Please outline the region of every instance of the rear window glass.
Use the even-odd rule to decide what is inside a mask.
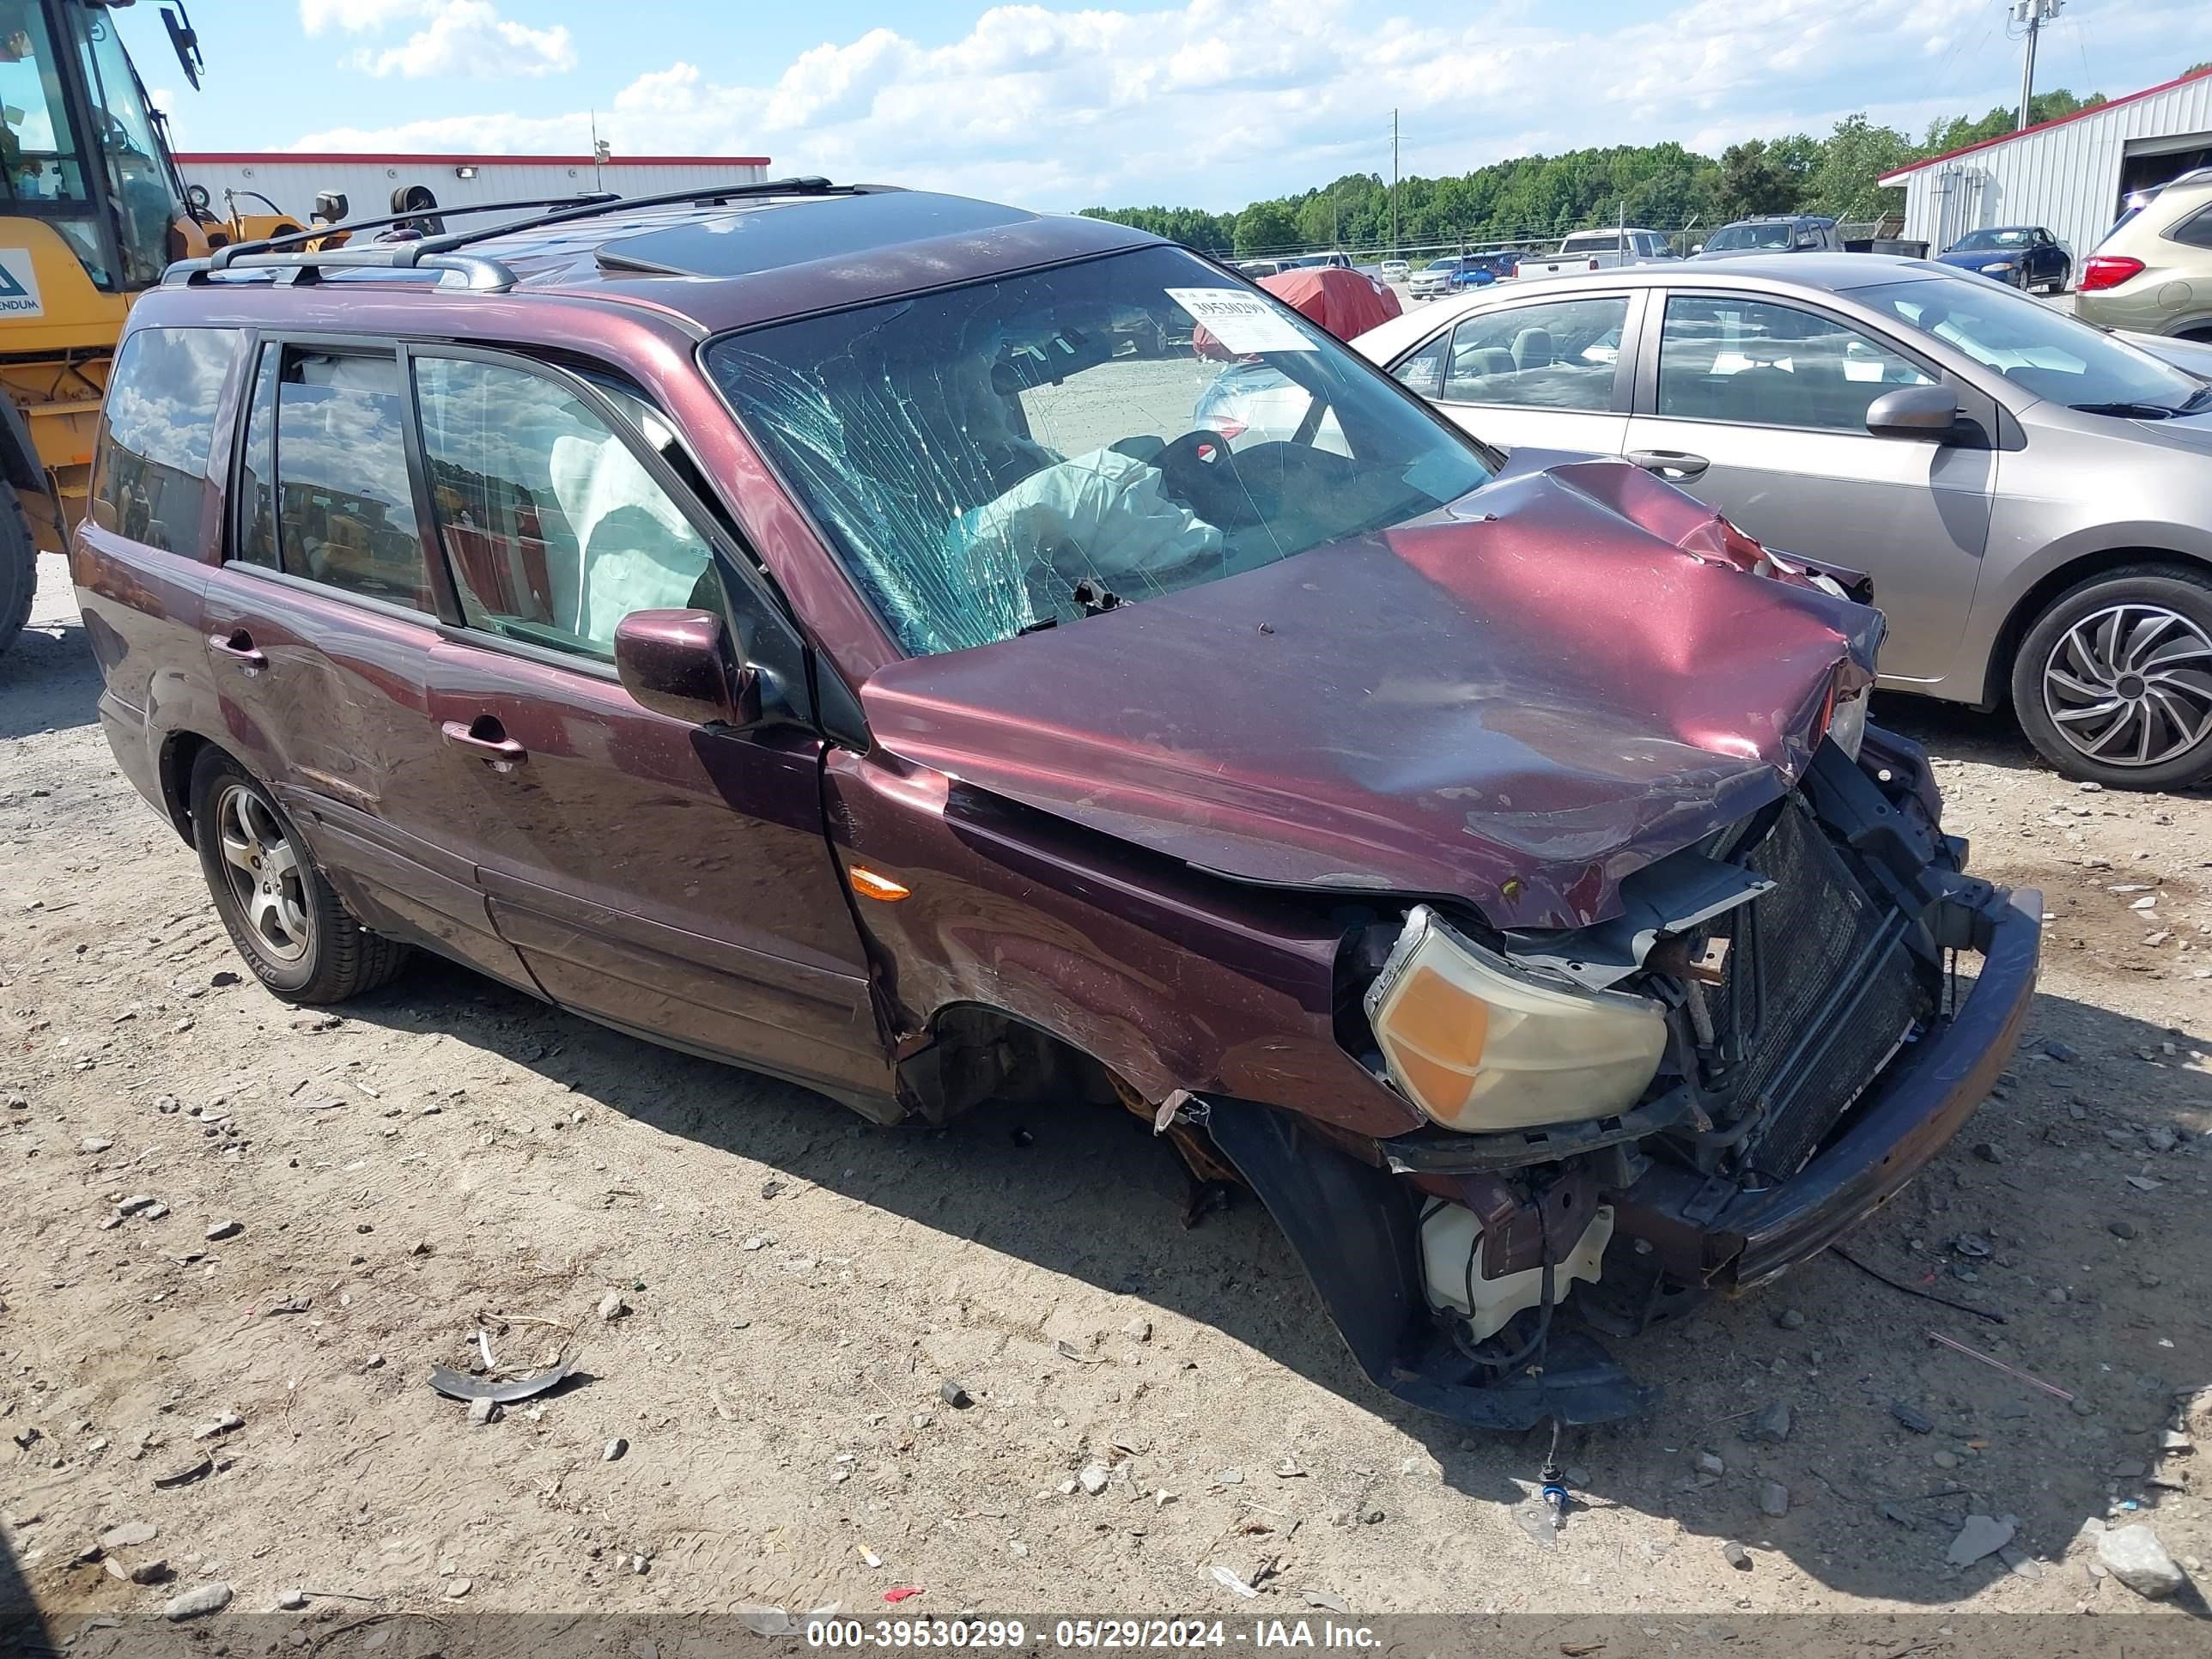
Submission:
[[[156,328],[138,330],[125,339],[111,376],[91,511],[95,524],[137,542],[167,550],[195,550],[210,486],[206,475],[220,392],[240,346],[235,330]]]
[[[247,426],[238,556],[347,592],[427,612],[434,609],[406,461],[404,403],[396,358],[386,352],[343,353],[270,346],[264,351]]]
[[[2201,248],[2212,248],[2212,207],[2206,207],[2172,227],[2166,234],[2169,240],[2191,246]]]

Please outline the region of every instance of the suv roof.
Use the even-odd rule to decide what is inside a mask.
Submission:
[[[562,295],[643,307],[684,319],[702,334],[944,287],[1014,270],[1162,241],[1151,234],[1103,220],[1040,214],[960,197],[891,187],[833,185],[823,179],[785,179],[765,185],[703,190],[680,198],[611,199],[440,210],[444,219],[505,209],[539,209],[507,221],[407,241],[360,243],[319,253],[301,248],[301,236],[237,246],[171,267],[164,284],[237,289],[253,281],[345,281],[447,298],[461,291]],[[435,285],[421,280],[426,270],[441,273]],[[387,220],[343,228],[370,230]]]

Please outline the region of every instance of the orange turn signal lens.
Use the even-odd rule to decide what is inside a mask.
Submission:
[[[911,896],[912,890],[906,885],[861,866],[855,865],[849,867],[848,879],[854,890],[862,896],[888,902],[901,901]]]

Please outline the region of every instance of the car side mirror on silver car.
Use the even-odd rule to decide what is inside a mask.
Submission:
[[[1957,428],[1960,405],[1955,392],[1945,386],[1931,385],[1904,387],[1882,394],[1868,407],[1865,422],[1868,431],[1875,435],[1923,438],[1948,436]]]
[[[759,673],[735,661],[721,618],[702,609],[635,611],[617,622],[614,641],[615,663],[622,686],[642,708],[680,720],[739,731],[759,724],[762,715]]]

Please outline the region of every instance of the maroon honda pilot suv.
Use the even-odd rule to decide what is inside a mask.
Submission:
[[[1482,447],[1299,314],[1196,254],[1115,223],[803,179],[651,200],[512,204],[433,235],[368,223],[340,247],[251,244],[178,266],[135,307],[117,356],[74,573],[106,685],[99,712],[122,769],[191,845],[240,956],[277,995],[319,1004],[371,991],[425,948],[608,1026],[804,1083],[885,1124],[1009,1097],[1135,1111],[1204,1177],[1249,1184],[1285,1230],[1358,1363],[1389,1394],[1476,1426],[1606,1420],[1650,1402],[1601,1346],[1698,1291],[1748,1288],[1820,1250],[1896,1193],[1974,1110],[2014,1045],[2035,981],[2040,901],[1966,876],[1921,752],[1864,718],[1881,621],[1852,580],[1765,550],[1661,480],[1617,460]],[[1210,388],[1267,379],[1265,417]]]

